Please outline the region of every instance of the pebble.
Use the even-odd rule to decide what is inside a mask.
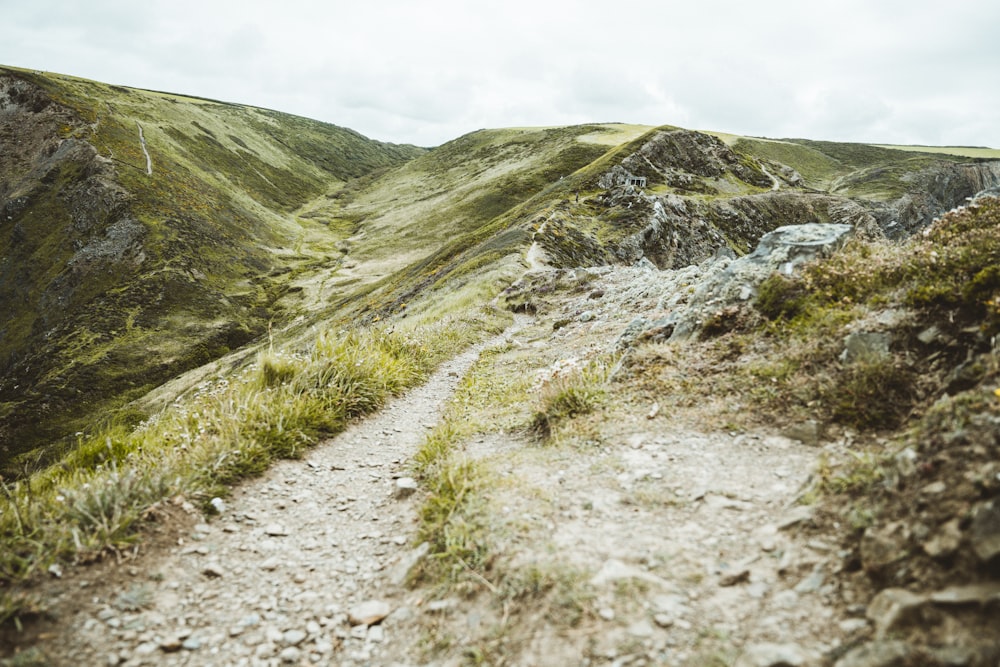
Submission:
[[[352,607],[348,611],[348,621],[352,626],[365,625],[373,625],[388,616],[391,611],[390,603],[380,600],[368,600]]]
[[[180,638],[176,636],[164,638],[160,643],[159,648],[165,652],[170,653],[179,651],[182,647],[182,642]]]
[[[190,637],[183,641],[182,647],[186,650],[190,651],[194,651],[200,649],[203,643],[198,639],[194,637]]]
[[[609,622],[614,620],[616,615],[614,610],[610,608],[605,607],[598,611],[599,616],[604,620]]]
[[[275,537],[279,537],[286,536],[289,534],[287,530],[283,525],[275,523],[276,524],[269,524],[265,529],[265,534],[269,536]]]
[[[384,628],[380,625],[372,625],[368,630],[366,640],[373,643],[383,643],[385,638],[385,633]]]
[[[224,576],[225,572],[219,564],[215,562],[209,562],[204,565],[201,570],[201,574],[209,578],[220,578]]]
[[[303,631],[293,629],[283,633],[282,642],[287,646],[297,646],[303,642],[307,638],[307,633]]]
[[[418,488],[418,484],[415,479],[408,477],[403,477],[396,480],[394,492],[394,497],[398,499],[403,499],[415,493]]]
[[[281,651],[278,656],[282,663],[289,664],[294,664],[299,662],[301,657],[301,652],[296,646],[288,646]]]
[[[662,628],[668,628],[674,625],[674,618],[667,614],[663,613],[659,613],[654,615],[653,619],[656,624],[657,625]]]

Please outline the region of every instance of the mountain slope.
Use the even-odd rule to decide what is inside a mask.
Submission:
[[[294,215],[299,206],[350,179],[400,163],[421,153],[421,149],[378,143],[346,129],[261,109],[106,85],[67,77],[4,69],[0,71],[0,197],[0,307],[6,315],[0,333],[0,459],[7,468],[18,454],[86,427],[109,407],[123,404],[182,371],[205,362],[262,334],[271,320],[285,319],[279,300],[291,274],[325,261],[340,232]]]

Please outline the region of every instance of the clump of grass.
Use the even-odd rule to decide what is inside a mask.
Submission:
[[[862,429],[880,429],[897,427],[913,405],[916,392],[916,383],[912,373],[899,362],[891,357],[882,358],[874,357],[860,360],[846,366],[821,393],[821,400],[830,408],[833,418],[839,422]]]
[[[80,434],[78,447],[62,462],[14,484],[0,484],[0,585],[8,588],[33,577],[57,561],[85,562],[135,546],[142,521],[159,501],[179,495],[201,503],[228,492],[228,485],[264,471],[277,458],[296,457],[324,436],[341,430],[348,420],[375,410],[391,396],[422,380],[435,364],[485,333],[471,311],[460,325],[456,318],[397,334],[384,328],[321,331],[308,345],[294,351],[269,349],[241,373],[207,382],[131,432],[120,425],[92,435]],[[446,466],[436,490],[442,520],[455,520],[444,508],[450,500],[462,505],[477,476],[473,466]],[[444,545],[474,567],[480,562],[474,537],[461,538],[457,525],[445,531]],[[15,590],[7,590],[0,601],[5,618],[14,618],[32,608]]]
[[[538,404],[530,423],[529,430],[544,441],[551,439],[559,425],[578,416],[591,413],[598,407],[606,394],[607,368],[599,363],[593,363],[589,366],[558,374],[544,383],[539,389]]]
[[[419,538],[431,545],[430,565],[425,565],[425,575],[437,579],[444,578],[453,582],[458,581],[468,574],[481,578],[488,567],[490,555],[482,489],[488,482],[487,472],[481,464],[467,460],[444,460],[437,465],[434,474],[428,478],[429,493],[420,511],[420,523]]]

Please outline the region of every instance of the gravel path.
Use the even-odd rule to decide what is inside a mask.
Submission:
[[[392,581],[406,572],[406,561],[414,556],[413,543],[419,496],[407,476],[408,461],[427,431],[440,417],[443,406],[482,349],[503,340],[502,336],[467,350],[441,367],[425,385],[394,401],[375,416],[354,425],[299,460],[280,462],[261,478],[238,488],[217,520],[197,526],[171,550],[141,559],[142,572],[132,568],[134,585],[94,586],[90,603],[73,610],[56,609],[63,618],[39,645],[53,665],[207,665],[364,664],[376,659],[390,639],[382,625],[368,624],[397,609],[401,587]],[[351,622],[351,612],[362,615]]]

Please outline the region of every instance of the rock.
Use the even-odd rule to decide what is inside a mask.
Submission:
[[[880,641],[870,642],[854,648],[849,651],[835,663],[833,667],[908,667],[914,663],[910,660],[914,655],[915,651],[904,641],[895,640],[893,641]]]
[[[907,447],[894,456],[896,470],[901,477],[906,478],[911,476],[916,473],[916,465],[919,457],[916,451],[909,447]]]
[[[669,582],[655,575],[629,565],[617,559],[609,559],[602,564],[601,569],[590,580],[591,585],[598,587],[617,581],[629,579],[635,579],[658,585],[669,590],[670,586]]]
[[[783,530],[804,522],[811,521],[814,514],[813,508],[809,506],[800,505],[787,512],[778,524],[778,529]]]
[[[993,602],[1000,602],[1000,582],[993,581],[950,587],[930,594],[930,600],[936,604],[943,605],[963,605],[970,604],[987,605]]]
[[[801,667],[816,661],[816,656],[795,644],[784,644],[762,643],[747,646],[734,664],[734,667]]]
[[[172,653],[181,650],[183,644],[181,639],[176,636],[170,636],[165,638],[160,642],[159,647],[163,652]]]
[[[582,313],[578,316],[578,320],[584,323],[589,322],[595,319],[596,315],[593,311],[587,310]]]
[[[797,440],[808,446],[814,447],[819,445],[824,435],[824,428],[821,422],[814,420],[807,420],[800,423],[793,424],[785,428],[782,434],[786,437],[793,440]]]
[[[226,507],[224,502],[220,497],[215,497],[210,500],[210,505],[216,513],[221,514],[225,512]]]
[[[915,594],[904,589],[894,588],[888,588],[879,592],[869,605],[866,611],[866,616],[874,623],[877,638],[884,638],[886,634],[906,623],[912,622],[918,618],[921,609],[928,599],[924,596]]]
[[[157,644],[153,642],[143,642],[138,645],[135,649],[135,654],[142,657],[149,656],[156,652],[158,648]]]
[[[921,493],[927,495],[937,495],[947,491],[947,486],[944,482],[939,480],[926,485],[921,489]]]
[[[850,618],[837,623],[842,632],[849,635],[867,629],[869,624],[866,619],[856,618]]]
[[[604,620],[609,622],[614,620],[616,616],[614,609],[608,607],[604,607],[598,611],[598,615]]]
[[[627,631],[630,636],[642,639],[648,638],[654,636],[655,630],[650,622],[645,619],[641,619],[629,625]]]
[[[307,633],[303,631],[295,629],[284,631],[282,638],[282,643],[286,646],[297,646],[303,642],[307,638]]]
[[[459,601],[454,598],[444,598],[446,599],[434,600],[427,604],[426,611],[430,613],[442,613],[449,612],[459,606]]]
[[[424,542],[400,558],[400,559],[391,569],[388,577],[390,582],[396,586],[402,586],[407,580],[414,569],[429,552],[430,548],[429,543]]]
[[[201,572],[202,575],[211,579],[224,577],[225,572],[219,563],[215,562],[208,562],[202,567]]]
[[[281,537],[286,536],[289,534],[287,530],[284,526],[280,524],[274,523],[267,526],[264,531],[266,535],[274,537]]]
[[[813,572],[802,580],[794,589],[796,592],[802,594],[818,592],[824,583],[825,577],[821,568],[815,568]]]
[[[952,519],[941,526],[932,538],[922,544],[923,551],[933,558],[943,557],[947,557],[954,553],[959,548],[962,538],[962,533],[960,527],[960,523],[958,519]]]
[[[267,571],[273,571],[277,569],[281,566],[282,562],[281,558],[277,556],[273,556],[268,558],[260,564],[260,569]]]
[[[189,651],[194,651],[200,649],[203,643],[198,639],[194,637],[189,637],[183,641],[182,648]]]
[[[369,627],[366,639],[368,642],[375,643],[383,643],[385,639],[385,633],[384,628],[380,625],[374,625]]]
[[[905,522],[897,521],[882,527],[867,527],[860,541],[860,553],[862,566],[867,573],[878,573],[888,566],[902,559],[907,554],[907,545],[910,535],[909,527]]]
[[[664,613],[658,613],[653,616],[653,620],[656,625],[662,628],[668,628],[674,625],[675,619],[669,615]]]
[[[748,581],[750,576],[750,572],[749,568],[741,567],[722,576],[719,581],[719,585],[723,587],[727,587]]]
[[[990,562],[1000,554],[1000,500],[995,499],[984,503],[977,507],[969,531],[970,542],[975,553],[982,562]]]
[[[844,364],[852,364],[862,361],[881,361],[890,358],[889,348],[891,341],[891,337],[888,333],[872,332],[854,332],[845,337],[844,342],[845,348],[839,357]]]
[[[689,611],[686,605],[686,598],[680,595],[672,594],[661,594],[653,597],[651,602],[654,610],[659,613],[676,620],[684,615]]]
[[[278,656],[281,662],[285,664],[295,664],[300,662],[301,658],[301,650],[294,646],[289,646],[282,649]]]
[[[348,621],[352,626],[363,625],[368,626],[379,622],[392,612],[389,603],[379,600],[369,600],[356,605],[348,610]]]
[[[63,575],[63,571],[61,566],[57,563],[52,563],[47,569],[48,574],[56,578],[61,579]]]
[[[396,480],[393,494],[396,499],[402,499],[414,494],[418,488],[416,480],[410,477],[403,477]]]

